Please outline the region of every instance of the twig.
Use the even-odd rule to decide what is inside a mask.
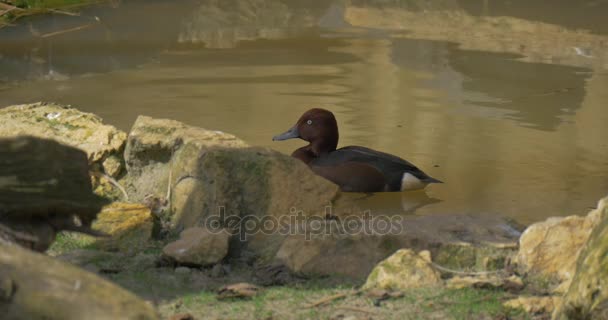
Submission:
[[[116,180],[104,173],[96,171],[90,171],[89,173],[94,176],[101,179],[101,178],[105,178],[107,180],[114,186],[121,191],[125,199],[125,201],[129,201],[129,199],[128,195],[126,191]]]
[[[358,291],[344,293],[336,294],[331,296],[325,297],[303,307],[307,308],[311,308],[323,305],[333,301],[347,297],[347,296],[360,294],[363,290],[356,290]]]
[[[59,31],[43,34],[39,37],[43,38],[46,38],[60,35],[71,32],[82,30],[93,26],[97,24],[98,23],[92,23],[84,25],[83,25],[76,27]]]
[[[61,10],[57,9],[48,9],[49,12],[60,14],[71,16],[82,16],[79,13],[66,11]]]

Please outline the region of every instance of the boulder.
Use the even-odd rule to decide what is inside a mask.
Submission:
[[[104,169],[105,173],[113,177],[119,176],[123,169],[122,160],[122,153],[125,145],[127,134],[112,126],[103,124],[102,119],[94,114],[82,112],[67,106],[50,103],[40,103],[17,105],[0,109],[0,137],[9,137],[21,135],[28,135],[43,138],[49,138],[85,151],[90,165]]]
[[[355,279],[364,279],[379,262],[402,247],[398,239],[394,237],[376,236],[347,236],[331,235],[315,237],[308,239],[306,235],[293,235],[286,238],[282,243],[276,255],[276,259],[294,273],[309,276],[319,276],[336,275],[345,276]]]
[[[249,147],[241,140],[229,134],[188,126],[180,122],[140,116],[136,121],[128,138],[125,154],[128,173],[123,181],[132,199],[142,201],[151,195],[166,200],[169,213],[169,228],[175,232],[191,227],[205,226],[212,220],[224,227],[229,227],[232,232],[243,236],[240,240],[236,239],[230,251],[237,255],[244,249],[269,261],[275,255],[282,238],[275,233],[252,232],[251,237],[246,237],[244,228],[240,228],[242,221],[271,217],[277,221],[280,217],[292,214],[296,209],[306,215],[321,215],[326,207],[340,192],[336,185],[316,175],[302,162],[270,149]]]
[[[180,264],[196,266],[205,266],[217,264],[228,254],[230,234],[224,229],[210,231],[208,228],[193,227],[185,230],[180,234],[180,239],[174,242],[167,244],[163,249],[163,254],[171,258]]]
[[[93,229],[109,235],[107,238],[103,237],[98,238],[95,242],[96,246],[102,249],[110,251],[118,251],[133,254],[141,251],[147,247],[153,235],[154,223],[154,218],[149,208],[141,204],[124,203],[116,202],[103,208],[92,225]]]
[[[377,265],[370,274],[362,289],[370,289],[375,288],[391,290],[404,290],[413,288],[424,287],[437,286],[442,284],[440,273],[433,268],[431,264],[431,257],[429,251],[423,251],[417,254],[413,250],[407,249],[401,249]]]
[[[278,250],[275,259],[295,273],[309,275],[340,275],[358,279],[365,279],[377,263],[403,248],[408,248],[416,251],[429,250],[433,256],[435,263],[446,268],[462,271],[482,271],[503,269],[505,264],[516,251],[517,235],[504,220],[455,215],[448,216],[438,219],[433,216],[368,216],[364,215],[339,216],[334,220],[315,219],[309,218],[305,227],[292,228]],[[389,222],[390,230],[381,228],[381,220]]]
[[[557,285],[558,291],[566,288],[574,275],[577,258],[581,249],[599,220],[599,212],[595,211],[584,217],[580,216],[556,217],[550,218],[545,221],[530,225],[522,235],[519,241],[519,251],[516,258],[516,262],[521,272],[526,274],[530,277],[543,279],[543,281]]]
[[[605,198],[598,203],[597,209],[591,212],[588,217],[595,217],[599,220],[581,251],[576,262],[576,270],[570,285],[562,299],[562,303],[558,305],[553,316],[553,320],[580,319],[608,319],[608,198]]]
[[[232,135],[218,131],[213,131],[186,125],[178,121],[166,119],[156,119],[145,116],[138,116],[128,136],[125,152],[125,161],[128,172],[128,191],[131,199],[142,202],[147,195],[165,196],[170,184],[174,184],[177,180],[196,173],[198,162],[198,158],[202,152],[210,148],[219,146],[227,148],[246,147],[246,143]],[[169,181],[170,172],[173,178]]]
[[[0,243],[0,313],[3,319],[11,320],[62,319],[68,320],[85,319],[99,320],[106,319],[158,319],[156,312],[152,306],[131,293],[105,280],[98,276],[66,263],[16,246]]]

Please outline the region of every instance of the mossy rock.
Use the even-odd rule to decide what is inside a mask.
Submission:
[[[130,253],[135,253],[141,251],[147,247],[152,237],[154,225],[154,218],[149,208],[140,204],[118,203],[113,203],[102,209],[92,227],[96,230],[106,233],[111,236],[108,238],[99,238],[96,242],[96,246],[102,249],[112,251],[118,251]]]

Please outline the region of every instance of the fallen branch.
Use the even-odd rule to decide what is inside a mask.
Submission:
[[[83,25],[76,27],[72,28],[58,31],[45,34],[43,34],[39,37],[43,38],[47,38],[60,35],[71,32],[82,30],[96,25],[98,23],[92,23],[90,24]]]
[[[331,296],[325,297],[303,307],[307,308],[311,308],[320,306],[334,301],[340,299],[353,295],[357,295],[361,293],[363,291],[361,290],[356,290],[358,291],[344,293],[336,294]]]

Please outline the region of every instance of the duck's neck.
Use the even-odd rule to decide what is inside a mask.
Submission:
[[[292,153],[292,157],[297,158],[308,164],[310,162],[314,159],[319,157],[322,155],[336,150],[337,142],[331,143],[313,142],[308,145],[300,148],[296,150]]]

